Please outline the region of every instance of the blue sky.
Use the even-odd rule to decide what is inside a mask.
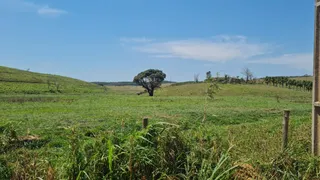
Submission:
[[[223,0],[98,0],[0,0],[0,65],[39,72],[63,75],[89,81],[131,81],[137,73],[150,68],[162,69],[167,75],[167,80],[180,81],[193,80],[194,74],[200,74],[200,79],[204,78],[207,71],[235,76],[240,75],[243,67],[249,67],[256,77],[279,75],[295,75],[312,74],[314,11],[314,1],[290,0],[292,1],[276,0],[263,1],[253,0],[231,1]]]

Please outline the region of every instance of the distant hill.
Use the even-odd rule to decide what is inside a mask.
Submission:
[[[99,92],[103,92],[104,90],[103,88],[94,84],[83,81],[76,79],[71,78],[57,75],[45,74],[16,69],[2,66],[0,66],[0,93],[4,93],[8,94],[13,93],[34,94],[51,93],[84,93]]]
[[[292,77],[291,79],[299,80],[312,81],[313,81],[313,76],[301,76],[299,77]]]
[[[92,82],[92,83],[102,86],[139,86],[136,83],[128,81],[123,81],[121,82]],[[164,81],[163,84],[172,84],[177,82],[169,81]]]

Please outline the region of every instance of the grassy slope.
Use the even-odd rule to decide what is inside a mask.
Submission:
[[[216,96],[261,96],[274,98],[278,97],[283,98],[290,98],[294,97],[303,98],[311,98],[311,93],[307,93],[303,91],[295,91],[285,88],[281,88],[272,86],[260,85],[235,85],[227,84],[221,86],[221,89]],[[204,96],[206,89],[208,85],[204,83],[199,83],[197,84],[188,84],[176,86],[170,86],[157,90],[157,94],[161,96]]]
[[[71,78],[55,75],[44,74],[31,72],[0,66],[0,93],[15,93],[36,94],[47,93],[57,91],[57,87],[53,84],[57,83],[60,85],[59,90],[63,93],[72,93],[95,92],[103,92],[102,88],[94,84]],[[51,86],[48,86],[48,82],[50,82]]]

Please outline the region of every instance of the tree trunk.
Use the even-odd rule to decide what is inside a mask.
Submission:
[[[154,90],[150,90],[148,91],[149,95],[149,96],[153,96],[154,92]]]

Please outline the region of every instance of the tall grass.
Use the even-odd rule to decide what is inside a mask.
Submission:
[[[10,160],[0,159],[0,179],[70,179],[68,180],[91,179],[189,179],[258,179],[312,179],[320,177],[320,163],[319,159],[308,156],[301,156],[301,151],[291,146],[284,152],[280,152],[274,157],[270,163],[258,163],[248,164],[248,162],[242,162],[238,159],[232,156],[233,144],[233,139],[226,140],[218,136],[207,136],[207,127],[200,125],[199,130],[204,129],[191,135],[185,131],[181,131],[180,127],[174,124],[166,123],[156,123],[143,130],[138,129],[133,133],[127,134],[111,132],[99,137],[92,137],[91,141],[82,141],[84,135],[75,129],[71,130],[69,138],[69,153],[64,164],[53,166],[51,162],[46,159],[38,157],[43,157],[37,151],[29,150],[25,148],[18,150],[11,156]],[[7,139],[12,138],[12,133],[6,133]],[[1,142],[13,143],[13,141],[8,142],[3,137]]]
[[[194,146],[189,137],[182,133],[177,125],[166,123],[157,123],[144,130],[139,130],[129,135],[108,133],[104,136],[85,143],[81,142],[81,134],[75,130],[71,130],[68,160],[60,167],[52,167],[50,162],[39,158],[37,152],[24,149],[13,155],[17,159],[14,163],[10,165],[5,161],[1,161],[0,169],[4,177],[15,179],[26,179],[53,178],[74,180],[83,179],[223,179],[231,177],[232,173],[236,167],[232,165],[227,151],[224,153],[217,153],[225,151],[221,149],[217,151],[221,146],[213,147],[216,143],[202,141],[200,146]]]
[[[55,95],[37,96],[33,95],[19,96],[7,95],[0,98],[1,107],[0,144],[1,157],[0,164],[0,179],[143,179],[310,179],[319,177],[319,160],[308,156],[311,144],[309,126],[311,110],[309,104],[311,97],[307,92],[297,92],[258,85],[253,86],[245,85],[224,85],[214,101],[207,101],[206,108],[206,119],[203,123],[203,94],[206,87],[201,83],[191,85],[171,86],[157,92],[161,95],[152,98],[139,96],[103,95],[85,95],[77,96]],[[292,112],[292,121],[290,121],[290,143],[287,153],[281,153],[281,120],[283,108],[290,108]],[[136,120],[148,115],[152,121],[147,129],[141,129],[141,122]],[[24,134],[31,135],[37,134],[40,139],[23,141]],[[1,125],[10,121],[20,123],[13,126]],[[275,94],[279,94],[280,102],[275,99]],[[189,94],[194,96],[178,97]],[[77,128],[71,130],[72,125]],[[163,120],[167,123],[158,123]],[[166,96],[170,94],[175,96]]]

